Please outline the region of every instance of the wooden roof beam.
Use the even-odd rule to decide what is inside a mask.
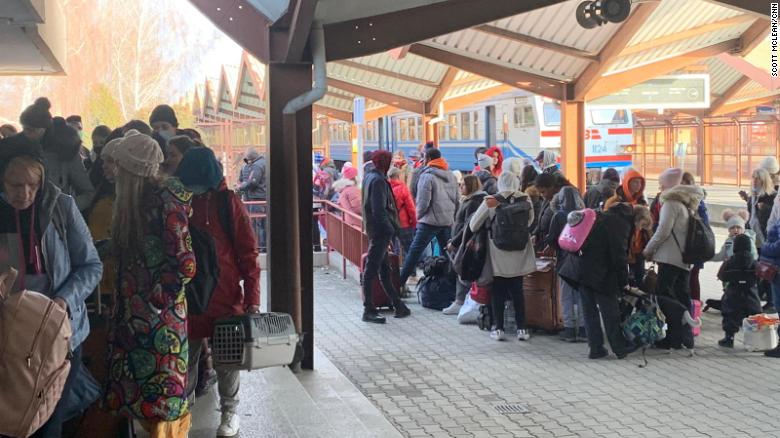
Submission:
[[[354,102],[354,97],[340,93],[331,91],[327,91],[325,95],[336,99],[352,102]]]
[[[347,67],[358,69],[399,80],[416,84],[432,88],[437,88],[439,84],[435,82],[404,74],[386,70],[354,61],[346,60],[341,61],[336,61],[333,63]]]
[[[746,76],[755,81],[768,90],[773,90],[776,88],[780,87],[780,79],[774,78],[766,71],[754,65],[743,58],[731,55],[732,54],[724,53],[717,56],[719,60]]]
[[[765,0],[707,0],[713,3],[715,3],[727,8],[738,10],[758,16],[763,16],[768,18],[770,14],[769,1]]]
[[[562,100],[564,96],[564,88],[566,84],[545,77],[476,59],[427,45],[419,44],[413,44],[410,49],[411,53],[479,75],[514,87],[523,89],[537,94],[555,99]]]
[[[708,113],[710,115],[718,114],[721,109],[726,105],[728,101],[738,94],[741,89],[750,82],[750,78],[746,76],[742,76],[719,97],[710,105],[710,109]]]
[[[475,30],[501,38],[527,45],[540,48],[589,62],[599,62],[598,54],[593,53],[567,46],[531,36],[518,33],[493,25],[486,24],[472,28]]]
[[[374,120],[392,115],[401,111],[400,109],[392,106],[387,105],[382,107],[376,108],[372,110],[367,110],[365,114],[365,120]]]
[[[743,23],[755,21],[756,17],[751,14],[743,14],[722,20],[660,37],[631,46],[625,48],[620,54],[620,56],[626,56],[681,41],[712,32],[727,27],[735,26]]]
[[[325,25],[325,38],[327,49],[327,57],[328,61],[353,58],[381,52],[460,30],[564,2],[566,0],[490,0],[489,4],[479,5],[473,0],[449,0],[417,7],[404,9],[389,13]]]
[[[627,46],[630,41],[636,34],[658,6],[661,2],[654,2],[652,3],[644,3],[636,5],[633,12],[602,49],[599,55],[600,61],[589,65],[578,78],[574,86],[574,100],[580,101],[584,99],[600,80],[602,76],[609,68]]]
[[[313,107],[313,111],[318,114],[325,116],[330,117],[350,123],[354,122],[353,121],[352,113],[348,111],[341,110],[315,104]]]
[[[592,100],[624,89],[657,77],[680,69],[688,65],[694,64],[710,57],[726,52],[735,50],[739,44],[739,39],[733,39],[666,59],[617,73],[604,76],[590,90],[586,96],[586,100]]]
[[[769,20],[762,18],[755,21],[742,35],[740,39],[740,53],[743,57],[748,54],[764,41],[770,30],[770,24]]]
[[[328,78],[328,85],[351,93],[408,111],[421,114],[425,112],[425,102],[379,90],[374,89],[337,79]]]
[[[189,0],[192,4],[223,32],[229,36],[246,50],[264,63],[268,63],[270,59],[270,43],[269,22],[267,18],[253,7],[244,7],[246,2],[242,0]]]
[[[428,112],[438,114],[439,105],[444,99],[451,87],[459,71],[460,70],[454,67],[449,67],[437,89],[437,90],[427,104]]]
[[[498,84],[498,85],[481,90],[456,97],[444,99],[446,110],[450,112],[459,110],[460,109],[499,95],[513,91],[515,87],[503,84]]]
[[[733,113],[755,106],[771,102],[778,98],[778,95],[772,95],[764,97],[742,101],[741,102],[731,103],[724,105],[716,112],[711,113],[710,116],[715,116]]]
[[[302,60],[305,48],[308,42],[308,39],[313,21],[316,7],[318,0],[297,0],[294,8],[290,25],[288,32],[287,48],[285,62],[298,62]]]

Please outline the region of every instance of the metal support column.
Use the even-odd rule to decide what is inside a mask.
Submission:
[[[311,160],[312,136],[312,112],[310,107],[293,115],[284,116],[282,110],[288,101],[310,89],[312,81],[311,64],[284,64],[270,63],[268,76],[270,141],[268,158],[269,187],[268,280],[270,292],[270,310],[289,313],[293,316],[298,331],[304,334],[304,359],[302,366],[308,369],[313,368],[313,285],[312,222]]]
[[[484,115],[485,119],[484,123],[485,129],[485,147],[489,148],[493,146],[497,145],[497,138],[496,115],[496,109],[494,105],[490,105],[485,107]]]

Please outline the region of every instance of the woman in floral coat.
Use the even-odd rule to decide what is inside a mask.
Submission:
[[[108,363],[109,376],[105,400],[107,408],[124,416],[140,420],[153,437],[185,437],[190,426],[186,389],[188,362],[187,319],[184,285],[194,276],[196,265],[188,229],[191,193],[186,191],[177,179],[160,180],[156,177],[163,156],[156,142],[151,137],[130,130],[112,153],[118,167],[116,182],[116,196],[112,226],[112,244],[118,264],[118,296],[110,333]]]

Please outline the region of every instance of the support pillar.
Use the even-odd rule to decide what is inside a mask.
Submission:
[[[561,101],[561,157],[562,171],[569,181],[573,184],[582,192],[586,189],[585,152],[584,148],[585,142],[584,102],[566,101]]]
[[[712,171],[712,166],[713,162],[712,157],[712,127],[706,124],[702,123],[701,131],[702,133],[702,145],[703,143],[702,159],[700,160],[702,181],[701,184],[704,185],[712,184],[713,180]]]
[[[423,125],[424,141],[425,143],[429,142],[433,142],[438,146],[437,138],[436,140],[435,135],[435,125],[429,123],[433,117],[429,115],[423,115],[421,118]]]
[[[387,136],[385,122],[385,117],[380,117],[375,121],[375,125],[377,130],[377,135],[378,149],[381,150],[390,150],[390,149],[387,143]]]
[[[497,145],[497,138],[496,115],[496,109],[494,105],[490,105],[485,107],[484,115],[485,119],[484,123],[485,129],[485,147],[489,148]]]
[[[269,67],[268,81],[270,130],[268,162],[269,184],[268,281],[270,293],[270,311],[290,313],[293,317],[297,330],[304,335],[304,359],[302,366],[307,369],[313,368],[313,285],[311,159],[312,143],[312,107],[300,111],[296,114],[284,116],[281,112],[288,101],[310,89],[312,78],[311,64],[286,64],[272,63]]]

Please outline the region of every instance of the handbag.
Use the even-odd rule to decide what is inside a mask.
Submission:
[[[756,268],[756,274],[759,279],[769,281],[773,281],[777,275],[780,267],[771,263],[764,261],[759,261]]]
[[[475,232],[472,232],[467,225],[463,231],[463,241],[453,257],[452,264],[455,271],[463,281],[476,281],[480,279],[487,257],[488,246],[486,229],[482,227]]]

